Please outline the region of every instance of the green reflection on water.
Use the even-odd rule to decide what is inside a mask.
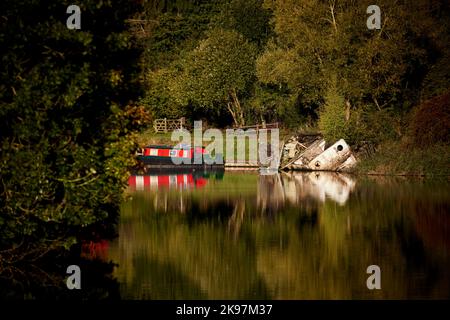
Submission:
[[[327,173],[294,173],[271,176],[259,176],[254,173],[227,172],[223,177],[211,176],[203,187],[168,188],[155,186],[131,193],[132,199],[124,204],[119,229],[119,238],[110,245],[109,258],[119,264],[114,273],[121,285],[122,298],[143,299],[285,299],[450,298],[450,281],[448,273],[450,265],[450,197],[448,193],[448,181],[433,181],[412,179],[354,177]],[[368,290],[366,286],[366,268],[373,264],[380,265],[382,290]]]

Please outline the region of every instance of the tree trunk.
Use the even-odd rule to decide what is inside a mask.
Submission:
[[[351,105],[349,100],[346,100],[346,104],[345,117],[347,123],[350,119],[350,115]]]
[[[229,94],[230,94],[231,101],[228,102],[227,105],[228,110],[232,116],[236,127],[241,127],[245,125],[245,119],[244,121],[243,111],[241,106],[235,89],[231,89]]]

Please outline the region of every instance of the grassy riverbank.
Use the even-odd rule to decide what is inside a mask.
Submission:
[[[441,144],[419,147],[406,146],[399,142],[386,142],[378,147],[378,151],[370,157],[360,160],[356,170],[357,173],[366,174],[394,175],[441,176],[450,176],[450,146]]]
[[[152,127],[138,134],[136,141],[141,148],[147,145],[165,145],[172,146],[176,145],[179,141],[172,141],[171,138],[172,132],[164,133],[155,133]],[[280,129],[279,136],[280,146],[290,137],[294,134],[288,130]],[[223,129],[223,150],[225,159],[226,161],[226,147],[227,143],[226,138],[225,129]],[[245,151],[245,158],[249,160],[249,146],[248,141],[246,138]],[[235,139],[235,144],[234,151],[235,159],[237,159],[237,143]],[[210,141],[204,141],[203,146],[209,145]],[[270,138],[269,134],[268,141]],[[192,136],[193,139],[193,133]]]
[[[400,141],[389,141],[380,145],[375,153],[369,157],[363,158],[358,158],[359,162],[354,172],[360,174],[385,175],[399,175],[430,176],[450,176],[450,146],[443,144],[438,144],[426,146],[414,146],[408,145]],[[154,133],[153,129],[148,129],[140,134],[137,139],[138,144],[142,146],[151,144],[172,145],[176,144],[171,139],[171,133]],[[280,143],[288,137],[288,133],[282,133],[280,139]],[[248,144],[246,144],[246,156],[248,159]],[[224,150],[227,147],[224,141]]]

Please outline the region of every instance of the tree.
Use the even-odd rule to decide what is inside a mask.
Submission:
[[[204,32],[208,29],[210,21],[217,13],[220,6],[217,1],[203,0],[186,0],[178,1],[152,0],[144,3],[144,9],[139,15],[139,21],[143,24],[142,28],[135,28],[136,34],[141,35],[138,42],[143,49],[142,64],[144,71],[143,75],[145,88],[145,97],[140,101],[153,116],[159,118],[164,117],[175,118],[183,116],[189,117],[189,109],[178,103],[171,94],[169,88],[170,80],[179,73],[180,60],[189,52],[193,50],[204,37]],[[142,30],[146,26],[148,31],[142,34]]]
[[[257,78],[264,84],[271,84],[288,87],[291,93],[297,97],[303,107],[316,109],[324,104],[324,99],[329,81],[334,74],[339,79],[337,86],[352,113],[370,105],[374,110],[391,109],[398,112],[410,109],[417,101],[424,76],[432,70],[431,66],[439,55],[446,51],[448,36],[447,23],[443,17],[448,10],[441,1],[428,1],[422,0],[411,3],[400,3],[383,0],[377,3],[382,11],[382,29],[369,31],[365,25],[367,17],[366,10],[371,3],[368,1],[302,0],[269,1],[264,4],[273,11],[273,23],[276,36],[269,43],[264,53],[257,59]]]
[[[270,24],[271,11],[263,7],[263,0],[232,0],[230,1],[225,1],[221,11],[212,22],[213,25],[220,28],[237,31],[260,48],[264,48],[265,43],[272,32]]]
[[[252,82],[255,78],[256,47],[250,43],[240,34],[235,31],[217,29],[210,32],[208,38],[202,41],[196,49],[189,53],[184,61],[182,74],[175,78],[171,86],[173,94],[180,103],[186,105],[190,103],[205,108],[213,109],[218,105],[225,104],[228,111],[231,115],[236,126],[241,126],[245,124],[243,108],[241,105],[239,96],[245,94],[249,89]]]
[[[183,69],[195,50],[199,47],[200,42],[211,36],[216,30],[236,32],[242,35],[244,40],[252,44],[261,52],[272,29],[269,24],[270,10],[263,8],[261,0],[244,1],[240,0],[214,1],[198,0],[194,2],[190,1],[178,1],[170,4],[165,1],[156,0],[145,3],[146,10],[142,15],[145,21],[153,23],[147,38],[143,38],[141,42],[145,50],[143,65],[147,70],[145,74],[146,95],[142,102],[155,116],[159,117],[163,116],[174,117],[181,114],[187,117],[193,116],[194,112],[196,118],[205,117],[211,122],[227,124],[232,117],[227,102],[229,102],[233,113],[235,108],[242,110],[237,112],[236,117],[246,118],[254,114],[242,108],[240,104],[247,104],[247,98],[253,94],[253,86],[247,86],[245,90],[236,95],[232,94],[226,102],[215,101],[207,107],[203,104],[188,101],[187,96],[184,91],[177,87],[182,78]],[[167,90],[171,87],[177,90]]]
[[[319,113],[319,119],[318,124],[319,128],[324,135],[324,137],[328,142],[333,143],[339,139],[344,137],[347,127],[348,118],[346,118],[345,98],[338,91],[336,84],[336,79],[333,79],[326,91],[325,98],[325,102]]]
[[[93,226],[97,226],[97,232],[110,227],[118,213],[121,195],[127,176],[127,166],[133,163],[131,151],[134,146],[130,135],[139,125],[139,108],[131,104],[140,95],[138,59],[140,51],[133,47],[125,21],[138,10],[138,1],[101,2],[86,0],[80,4],[82,21],[80,30],[69,30],[66,26],[66,8],[71,3],[60,4],[50,1],[8,1],[2,2],[0,45],[3,51],[0,69],[0,113],[1,129],[0,168],[1,174],[0,195],[0,228],[2,232],[0,249],[12,249],[2,255],[0,263],[35,258],[48,251],[49,247],[69,247]]]

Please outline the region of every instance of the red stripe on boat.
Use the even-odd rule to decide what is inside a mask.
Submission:
[[[170,150],[168,149],[159,149],[158,152],[158,156],[165,157],[169,157],[170,155]]]
[[[169,186],[169,176],[165,175],[166,176],[158,176],[158,186]]]
[[[130,176],[128,180],[128,183],[132,190],[135,190],[136,188],[136,176]]]
[[[196,180],[196,186],[198,187],[202,187],[207,184],[207,179],[203,178],[200,178]]]

